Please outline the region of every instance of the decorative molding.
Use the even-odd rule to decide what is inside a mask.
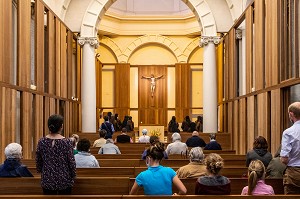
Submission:
[[[97,38],[98,37],[78,37],[77,41],[79,45],[83,46],[83,45],[87,43],[96,48],[100,47],[99,46],[99,42]]]
[[[242,30],[240,29],[236,29],[236,38],[237,40],[241,40],[242,38]]]
[[[209,42],[212,42],[216,45],[220,43],[220,39],[222,39],[218,36],[201,36],[200,43],[199,41],[199,46],[202,47],[208,45]]]

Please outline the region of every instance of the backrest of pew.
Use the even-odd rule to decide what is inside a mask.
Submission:
[[[39,199],[52,198],[69,199],[78,198],[87,199],[85,198],[94,199],[103,199],[101,198],[108,199],[151,199],[155,198],[172,199],[176,198],[187,199],[199,199],[199,197],[202,197],[206,199],[271,199],[269,198],[276,199],[299,199],[300,195],[274,195],[270,196],[266,195],[254,196],[229,195],[205,195],[201,196],[197,195],[192,195],[170,196],[158,196],[136,195],[60,195],[56,196],[50,195],[0,195],[0,198],[21,199],[19,198],[26,199],[32,199],[30,198]]]

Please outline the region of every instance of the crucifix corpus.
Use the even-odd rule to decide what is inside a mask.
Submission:
[[[150,86],[151,96],[153,99],[155,89],[156,87],[156,80],[160,79],[164,76],[162,75],[155,77],[152,73],[150,77],[144,76],[142,76],[142,79],[146,79],[150,80]]]

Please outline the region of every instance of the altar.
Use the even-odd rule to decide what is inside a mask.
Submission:
[[[164,126],[158,125],[140,125],[139,128],[139,137],[142,136],[142,131],[143,129],[147,129],[148,133],[146,134],[149,136],[156,136],[160,138],[158,139],[162,142],[164,142]]]

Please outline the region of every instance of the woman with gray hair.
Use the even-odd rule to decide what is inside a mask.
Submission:
[[[21,161],[22,155],[22,147],[20,144],[16,143],[10,143],[10,144],[6,146],[5,151],[6,161],[5,159],[4,164],[0,165],[0,177],[33,177],[33,176],[30,171],[29,171],[25,165],[22,165]]]
[[[172,134],[172,139],[173,143],[169,144],[167,147],[166,152],[168,155],[173,154],[180,154],[185,155],[187,153],[188,149],[186,143],[181,142],[181,137],[179,133],[176,132]]]
[[[203,151],[201,147],[195,147],[190,150],[189,155],[190,163],[187,165],[180,167],[176,172],[179,178],[194,178],[206,175],[206,168],[204,164],[203,163],[204,156]]]

